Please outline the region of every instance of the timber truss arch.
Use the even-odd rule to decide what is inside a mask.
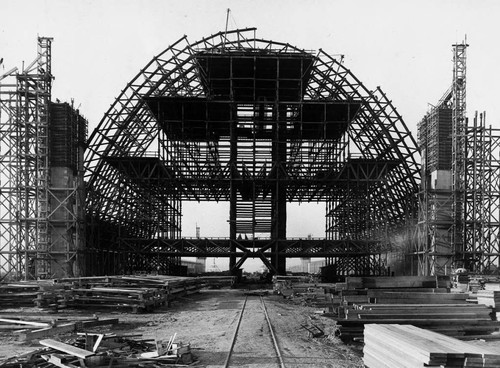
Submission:
[[[416,143],[392,103],[380,89],[369,90],[339,61],[322,51],[311,52],[283,43],[258,39],[254,28],[218,33],[191,44],[185,36],[151,60],[123,90],[91,135],[85,157],[87,192],[87,214],[90,226],[87,232],[88,274],[160,270],[165,273],[176,272],[180,257],[229,257],[231,270],[236,271],[248,257],[259,257],[273,273],[284,273],[286,257],[323,257],[336,266],[339,274],[379,274],[384,272],[384,253],[392,249],[407,227],[416,218],[419,175]],[[182,201],[227,201],[231,204],[228,216],[229,237],[225,239],[182,239],[181,234]],[[286,204],[291,202],[322,202],[326,204],[325,239],[286,239]]]

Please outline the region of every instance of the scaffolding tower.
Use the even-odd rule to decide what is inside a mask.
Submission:
[[[498,134],[496,130],[486,126],[485,113],[475,115],[471,123],[466,116],[466,52],[468,45],[465,42],[453,45],[453,75],[452,84],[437,104],[427,114],[418,125],[419,143],[422,154],[422,177],[419,208],[418,242],[416,251],[420,274],[446,274],[457,268],[464,268],[472,272],[485,273],[492,272],[498,268],[499,256],[499,193],[498,189],[499,161]]]
[[[2,278],[31,279],[71,276],[78,272],[77,249],[82,243],[80,238],[83,233],[83,149],[86,131],[86,121],[67,104],[51,103],[52,72],[51,67],[51,50],[52,38],[38,37],[37,59],[19,72],[16,67],[0,78],[0,109],[2,114],[0,118],[0,184],[1,190],[0,227],[0,269]],[[68,152],[71,157],[66,159]]]

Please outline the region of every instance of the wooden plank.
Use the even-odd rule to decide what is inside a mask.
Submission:
[[[53,354],[49,355],[41,355],[42,358],[46,361],[58,367],[63,368],[78,368],[78,366],[68,363],[63,363],[63,357],[57,354]]]
[[[40,344],[68,354],[79,358],[84,359],[89,357],[95,355],[95,353],[67,344],[57,341],[50,339],[46,339],[44,340],[40,340]]]
[[[26,341],[52,336],[61,333],[71,332],[75,331],[75,322],[66,324],[62,324],[58,326],[54,326],[42,329],[31,331],[24,330],[19,332],[20,339]]]
[[[430,320],[437,319],[435,320],[444,319],[466,319],[483,320],[490,321],[491,319],[488,315],[484,316],[478,316],[473,313],[426,313],[408,314],[386,313],[354,313],[361,319],[379,319],[383,320],[398,319],[421,320],[425,319]]]
[[[27,321],[12,319],[6,319],[2,318],[1,317],[0,322],[11,324],[28,325],[38,327],[48,327],[51,325],[47,323],[35,322],[31,321]]]
[[[454,338],[408,325],[404,326],[387,324],[389,325],[365,325],[364,350],[367,357],[366,363],[371,367],[402,367],[407,365],[397,365],[401,362],[412,360],[411,367],[423,366],[460,367],[474,367],[476,363],[481,363],[480,367],[497,367],[500,360],[500,353],[494,350],[469,344]]]
[[[119,323],[119,319],[117,318],[109,318],[105,319],[91,320],[78,322],[77,327],[77,329],[87,328],[92,327],[108,325],[114,325]]]
[[[360,309],[370,309],[374,310],[376,309],[399,308],[411,309],[430,308],[442,308],[451,309],[459,307],[459,308],[472,309],[479,308],[483,309],[485,306],[474,304],[461,304],[463,303],[455,304],[417,304],[413,305],[403,304],[390,304],[373,303],[369,304],[356,304],[356,307]]]

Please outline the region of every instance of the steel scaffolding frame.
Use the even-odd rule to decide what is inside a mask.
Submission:
[[[451,241],[453,253],[456,255],[464,254],[467,246],[465,242],[466,231],[465,214],[464,210],[466,205],[464,201],[468,191],[472,189],[466,187],[466,156],[467,138],[466,99],[466,52],[468,45],[465,42],[453,45],[453,73],[451,102],[452,106],[452,159],[451,163],[452,185],[452,197],[453,195],[452,209],[453,223],[451,231]]]
[[[37,58],[19,73],[16,67],[0,78],[0,106],[2,111],[0,132],[0,193],[0,273],[2,278],[25,279],[60,277],[70,277],[81,272],[83,258],[78,256],[78,248],[83,245],[83,149],[86,132],[86,122],[69,104],[51,103],[52,72],[51,67],[51,50],[52,38],[38,37]]]
[[[102,267],[91,272],[107,272],[111,266],[134,272],[136,265],[120,256],[125,252],[135,253],[135,257],[154,259],[159,270],[164,271],[181,256],[199,256],[224,255],[229,257],[232,270],[237,270],[248,257],[258,257],[274,272],[283,273],[285,257],[318,255],[354,259],[352,269],[356,272],[380,272],[381,253],[392,249],[394,236],[416,216],[419,174],[416,144],[400,116],[380,88],[370,91],[339,61],[321,51],[316,54],[283,43],[258,39],[253,28],[218,33],[191,44],[184,37],[151,60],[121,93],[90,137],[85,159],[88,188],[87,212],[91,226],[88,233],[87,251],[101,260]],[[202,247],[200,241],[190,241],[191,247],[185,247],[181,234],[181,204],[183,200],[230,202],[229,239],[216,242],[218,247]],[[286,202],[314,202],[327,203],[327,227],[322,252],[306,240],[294,243],[297,250],[293,251],[286,235]],[[365,241],[369,249],[357,249],[357,241]],[[145,216],[152,221],[146,224],[137,220]],[[354,264],[371,265],[360,268]]]
[[[456,268],[465,268],[472,272],[483,273],[495,272],[499,266],[499,206],[500,196],[498,186],[500,157],[498,131],[486,126],[485,114],[475,115],[471,123],[466,117],[466,50],[468,45],[464,42],[453,46],[453,84],[439,102],[424,118],[419,124],[419,141],[422,151],[422,182],[420,195],[419,228],[418,243],[416,252],[419,262],[419,274],[445,274]],[[444,180],[436,184],[449,174],[449,183]]]
[[[46,277],[50,275],[50,237],[48,220],[49,198],[48,184],[50,179],[48,128],[52,77],[51,70],[51,38],[39,37],[38,42],[37,58],[19,73],[14,69],[8,77],[14,77],[15,82],[6,82],[3,87],[8,89],[2,92],[2,108],[6,113],[5,122],[2,126],[2,168],[8,168],[2,175],[2,203],[3,207],[2,220],[2,270],[5,276],[28,279],[38,277]]]
[[[486,113],[479,114],[475,113],[473,124],[466,126],[466,136],[463,165],[465,169],[463,199],[464,206],[463,227],[463,251],[457,252],[456,259],[457,265],[478,273],[491,273],[498,272],[500,253],[499,239],[500,231],[499,213],[500,207],[500,190],[498,185],[500,176],[500,141],[499,130],[486,125]]]

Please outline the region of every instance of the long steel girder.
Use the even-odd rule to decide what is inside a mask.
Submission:
[[[122,218],[134,218],[123,211],[133,211],[134,205],[124,205],[118,200],[125,184],[140,202],[144,193],[136,174],[141,171],[139,160],[147,158],[156,162],[161,169],[147,185],[162,187],[165,193],[177,194],[173,201],[181,199],[218,201],[227,200],[229,180],[237,181],[236,171],[242,178],[250,173],[252,187],[239,191],[240,201],[249,193],[246,200],[259,200],[265,197],[266,186],[273,182],[273,173],[279,172],[280,180],[288,180],[287,201],[334,201],[332,213],[346,213],[352,204],[341,201],[341,197],[359,197],[360,185],[374,203],[384,202],[384,215],[377,221],[371,221],[373,229],[387,235],[393,225],[397,226],[416,216],[419,175],[418,153],[415,141],[400,115],[380,88],[369,91],[344,65],[321,50],[316,54],[283,43],[263,40],[255,38],[255,28],[218,33],[191,44],[184,37],[152,59],[119,95],[90,137],[85,159],[89,198],[87,205],[88,214],[113,224],[120,224]],[[207,69],[200,68],[200,54],[207,54],[256,51],[276,57],[289,55],[309,60],[306,77],[302,83],[300,101],[290,102],[305,105],[312,103],[355,104],[355,113],[345,120],[347,124],[339,136],[323,136],[313,142],[301,139],[290,139],[287,145],[287,163],[263,163],[261,167],[250,169],[246,163],[228,164],[225,143],[215,139],[181,141],[173,139],[172,132],[162,128],[149,102],[164,98],[207,99]],[[260,148],[269,149],[265,136],[259,143],[252,143],[252,135],[245,137],[249,142],[248,157],[255,157]],[[358,231],[367,225],[366,219],[331,215],[337,221],[359,222],[359,226],[351,226]],[[256,110],[250,110],[242,103],[235,107],[240,121],[250,114],[257,114]],[[357,234],[345,234],[326,235],[332,238],[347,238]],[[264,106],[262,116],[270,115]],[[243,121],[241,128],[246,129]]]
[[[121,243],[124,247],[144,253],[150,252],[173,256],[224,257],[230,254],[240,257],[255,257],[262,253],[268,256],[276,254],[283,254],[289,257],[328,257],[361,256],[381,253],[387,250],[379,243],[375,241],[332,240],[318,239],[287,239],[283,240],[263,239],[238,240],[213,238],[197,239],[168,239],[164,238],[154,239],[132,239],[122,238]],[[231,251],[233,245],[235,250]]]

